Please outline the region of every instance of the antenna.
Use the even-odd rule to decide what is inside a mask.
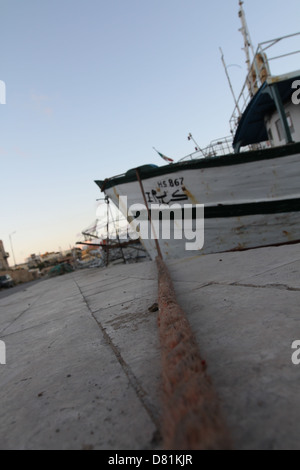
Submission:
[[[190,142],[191,139],[194,143],[195,145],[195,151],[198,152],[198,151],[201,152],[204,157],[206,157],[205,153],[203,151],[199,145],[197,143],[193,137],[191,133],[189,133],[187,138]]]
[[[221,47],[220,46],[221,58],[224,68],[225,72],[229,85],[234,101],[239,114],[239,116],[240,118],[242,114],[237,100],[235,95],[228,71],[228,67],[225,62],[224,55]]]

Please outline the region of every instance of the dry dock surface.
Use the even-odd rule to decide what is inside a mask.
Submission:
[[[146,262],[139,264],[113,266],[106,269],[83,270],[26,287],[21,291],[0,299],[0,339],[6,344],[6,365],[0,365],[0,449],[157,449],[160,445],[159,432],[161,420],[161,373],[160,348],[156,312],[148,310],[157,300],[157,271],[155,263]],[[275,248],[267,248],[236,253],[216,254],[175,261],[167,263],[179,303],[185,311],[216,391],[236,449],[300,449],[300,366],[292,363],[292,342],[300,339],[300,244]]]

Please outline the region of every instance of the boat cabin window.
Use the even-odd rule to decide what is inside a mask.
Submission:
[[[276,127],[278,135],[280,141],[283,141],[285,137],[281,120],[279,119],[278,119],[275,124],[276,124]],[[291,116],[289,112],[286,113],[287,120],[291,133],[294,133],[294,127],[293,122]]]
[[[270,141],[273,141],[273,134],[271,128],[269,128],[268,131],[268,136]]]
[[[290,113],[287,113],[287,120],[289,127],[291,131],[291,133],[294,133],[295,131],[292,119]]]
[[[284,138],[284,135],[283,130],[282,123],[280,119],[278,119],[275,124],[276,124],[276,127],[279,139],[281,142]]]

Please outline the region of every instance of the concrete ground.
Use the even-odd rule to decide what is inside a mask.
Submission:
[[[201,354],[208,363],[208,373],[212,377],[216,390],[219,395],[226,420],[230,428],[235,448],[242,449],[300,449],[300,366],[294,366],[291,360],[293,351],[290,346],[294,340],[300,340],[300,244],[274,248],[266,248],[242,252],[216,254],[170,263],[169,268],[176,290],[179,303],[187,313],[191,326],[197,338]]]
[[[39,280],[35,280],[19,284],[11,288],[4,288],[0,289],[0,299],[2,299],[9,296],[21,291],[25,291],[30,287],[36,284],[37,283],[42,282],[43,279],[37,279]]]
[[[142,449],[153,448],[157,442],[158,412],[157,390],[159,386],[159,349],[156,331],[156,314],[147,310],[156,300],[157,282],[154,262],[136,265],[120,266],[101,270],[97,269],[86,270],[47,280],[14,295],[0,300],[0,339],[5,342],[7,351],[6,365],[0,366],[1,385],[0,396],[0,449]]]
[[[0,365],[0,449],[157,449],[160,445],[160,351],[157,327],[157,313],[148,310],[157,300],[157,274],[155,262],[145,262],[140,264],[85,270],[41,282],[0,300],[0,339],[6,343],[6,365]],[[300,449],[300,398],[299,389],[300,367],[292,364],[292,342],[300,338],[299,316],[300,294],[300,244],[276,248],[267,248],[238,253],[216,254],[175,261],[168,264],[180,305],[184,308],[198,342],[200,351],[219,396],[224,415],[230,428],[235,449]]]

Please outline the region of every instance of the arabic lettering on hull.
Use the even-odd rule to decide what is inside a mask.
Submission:
[[[161,204],[167,204],[180,202],[188,200],[188,197],[183,190],[183,186],[184,178],[180,176],[179,178],[160,181],[157,184],[157,188],[150,191],[145,192],[147,198],[147,202],[150,204],[156,203]],[[163,192],[161,191],[163,188]]]

